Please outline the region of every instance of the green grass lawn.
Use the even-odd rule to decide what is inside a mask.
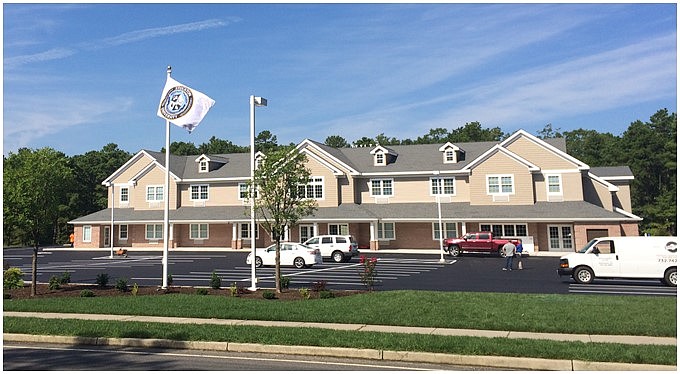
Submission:
[[[656,336],[675,337],[677,329],[676,298],[666,297],[569,295],[516,294],[418,291],[386,291],[361,294],[333,299],[318,299],[294,301],[261,300],[232,297],[175,294],[143,296],[77,298],[47,298],[16,300],[4,300],[4,310],[73,313],[122,314],[210,318],[319,322],[412,326],[541,332]]]
[[[144,296],[78,298],[49,298],[4,300],[4,311],[17,311],[143,315],[233,319],[294,321],[413,326],[591,334],[636,335],[676,337],[676,298],[666,297],[468,293],[423,291],[384,291],[337,298],[293,301],[248,299],[236,297],[175,294]],[[677,361],[677,347],[548,341],[544,340],[466,337],[327,330],[329,329],[148,323],[113,321],[53,320],[34,318],[4,317],[3,332],[52,335],[150,338],[342,347],[484,355],[675,365]]]

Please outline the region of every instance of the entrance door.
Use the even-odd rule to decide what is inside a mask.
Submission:
[[[316,235],[316,234],[314,230],[314,225],[300,225],[299,227],[300,239],[300,243],[303,243],[310,238]]]
[[[549,242],[549,251],[574,252],[574,247],[572,231],[572,226],[548,226]]]

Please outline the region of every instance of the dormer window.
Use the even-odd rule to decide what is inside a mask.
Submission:
[[[374,156],[374,164],[377,166],[384,166],[385,164],[385,157],[384,153],[380,152],[381,153],[376,153]]]
[[[443,163],[447,164],[448,163],[456,163],[465,159],[465,152],[457,146],[449,142],[448,142],[438,149],[443,153]]]
[[[199,171],[200,173],[204,173],[209,171],[209,164],[207,160],[201,160],[199,163]]]

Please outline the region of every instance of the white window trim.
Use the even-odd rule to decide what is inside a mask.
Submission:
[[[518,235],[517,232],[518,232],[517,227],[520,226],[524,226],[526,233],[527,237],[529,234],[529,227],[528,223],[522,222],[523,223],[503,222],[495,222],[493,223],[483,222],[479,224],[480,230],[480,231],[492,231],[493,225],[499,225],[503,227],[503,231],[505,231],[505,226],[508,225],[513,225],[514,229],[515,235],[511,235],[514,236],[523,237],[522,235]],[[489,230],[483,230],[481,226],[487,225],[489,226]],[[505,236],[505,232],[503,232],[503,236]]]
[[[299,234],[300,242],[303,242],[315,236],[316,236],[316,226],[312,224],[301,224],[297,227],[299,227],[298,234]],[[307,238],[303,240],[303,237],[302,232],[304,227],[307,230],[308,234],[307,233]]]
[[[573,251],[575,247],[574,231],[574,227],[571,225],[563,225],[555,224],[553,225],[547,225],[546,230],[547,237],[548,241],[548,251]],[[559,247],[553,247],[551,242],[550,229],[554,227],[557,228],[559,236],[558,237],[559,243]],[[568,227],[570,232],[571,237],[570,239],[571,243],[571,247],[564,248],[564,243],[563,228]]]
[[[448,148],[443,151],[443,163],[448,164],[457,162],[457,157],[456,152],[457,151],[452,148]],[[451,159],[449,159],[449,154],[451,157]]]
[[[379,151],[380,152],[376,152],[374,156],[374,166],[385,166],[386,164],[386,160],[387,158],[385,152]]]
[[[191,184],[189,188],[189,195],[190,201],[208,201],[209,199],[209,185],[207,184]],[[205,199],[201,198],[201,187],[202,187],[205,186],[206,188],[206,193],[207,195]],[[198,198],[193,198],[193,191],[194,187],[198,188]]]
[[[445,235],[444,239],[451,237],[458,237],[458,226],[456,222],[442,222],[442,224],[444,231]],[[433,222],[432,225],[432,239],[437,241],[440,239],[437,237],[437,233],[439,230],[439,222]],[[450,231],[454,231],[456,233],[450,237],[447,233]],[[448,226],[449,225],[454,225],[454,229],[449,231]]]
[[[331,232],[331,226],[338,226],[337,235],[349,235],[349,223],[329,223],[327,229],[327,235],[335,235],[337,234],[330,234]],[[346,227],[347,229],[347,234],[343,233],[342,227]]]
[[[85,243],[91,243],[92,241],[92,226],[90,225],[84,225],[83,228],[83,236],[82,241]],[[89,238],[87,238],[85,234],[86,230],[87,229]]]
[[[145,227],[145,239],[151,241],[155,241],[163,239],[163,224],[146,224]],[[148,236],[148,226],[154,226],[154,237],[149,237]],[[157,225],[161,227],[160,232],[160,237],[155,237],[157,233],[156,229]]]
[[[308,183],[303,185],[299,185],[299,187],[304,187],[305,191],[305,199],[311,199],[319,201],[325,200],[325,178],[322,176],[311,176],[309,177],[309,181]],[[321,187],[321,197],[315,197],[317,196],[311,197],[307,196],[307,186],[311,186],[310,185],[314,187],[315,186],[320,185]],[[320,181],[315,181],[318,179]]]
[[[209,162],[206,160],[202,160],[200,161],[199,162],[199,173],[205,173],[209,172]]]
[[[122,204],[129,204],[130,200],[130,190],[129,186],[121,186],[119,190],[119,203]],[[127,190],[127,200],[123,200],[123,191],[124,189]]]
[[[563,187],[562,178],[560,174],[546,174],[545,177],[546,189],[546,193],[549,195],[558,196],[562,196],[563,194]],[[551,177],[557,177],[558,179],[559,192],[551,192],[550,189],[550,185],[549,178]]]
[[[371,198],[372,197],[390,197],[395,196],[395,186],[394,179],[392,178],[378,178],[374,179],[370,179],[368,183]],[[373,193],[373,182],[376,181],[380,181],[380,191],[382,193],[377,195]],[[391,194],[384,194],[383,192],[385,187],[384,186],[384,181],[390,181],[391,183]]]
[[[377,225],[376,235],[378,240],[395,240],[396,238],[396,223],[394,222],[378,222]],[[385,231],[384,226],[387,224],[391,224],[393,229],[392,231],[393,235],[392,237],[384,237]],[[381,232],[382,234],[383,236],[381,236]]]
[[[456,196],[456,181],[455,177],[431,177],[430,180],[430,196]],[[449,179],[453,181],[453,193],[449,194],[445,193],[445,186],[444,181],[446,180]],[[432,193],[432,192],[434,186],[434,182],[438,180],[442,180],[441,187],[441,194],[436,194]],[[436,189],[439,191],[439,188]]]
[[[247,192],[248,188],[248,184],[246,183],[240,183],[239,182],[237,191],[238,195],[238,200],[243,201],[249,201],[250,199],[251,198],[243,197],[241,195],[241,191],[242,193],[241,187],[244,187],[245,191],[243,192]],[[256,199],[258,195],[258,191],[256,188],[255,193],[255,197]]]
[[[129,226],[126,224],[120,224],[119,227],[119,235],[118,239],[122,241],[128,240],[129,236]],[[123,227],[127,228],[125,230],[126,235],[124,238],[122,235],[122,231],[123,233],[122,227]]]
[[[189,229],[189,238],[192,240],[205,240],[209,239],[209,226],[211,226],[207,223],[191,223]],[[192,226],[194,225],[198,225],[198,237],[193,237],[192,234],[193,233]],[[201,225],[205,225],[206,227],[206,234],[205,238],[200,236],[201,230]]]
[[[251,239],[250,228],[250,223],[241,223],[239,227],[239,234],[241,239]],[[260,232],[259,226],[257,223],[255,226],[255,231],[256,236],[255,239],[259,239],[259,230]],[[243,225],[247,225],[248,229],[247,228],[248,234],[248,236],[242,236],[244,230],[243,229]]]
[[[486,177],[486,187],[488,195],[511,195],[515,194],[515,190],[514,175],[512,174],[487,174]],[[502,185],[503,187],[502,180],[504,177],[509,177],[511,180],[511,186],[512,190],[509,192],[503,192]],[[498,178],[498,182],[499,190],[498,192],[490,192],[490,178],[494,178],[492,177]]]
[[[145,198],[147,202],[157,202],[164,201],[165,190],[160,199],[156,199],[157,193],[158,188],[164,189],[164,185],[147,185],[146,187],[145,194]],[[153,200],[149,200],[149,189],[151,188],[155,189],[153,194],[154,198]]]

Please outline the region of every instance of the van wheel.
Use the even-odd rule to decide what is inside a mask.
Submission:
[[[664,275],[664,283],[669,286],[677,287],[677,268],[671,268],[667,270],[666,271]]]
[[[299,257],[296,257],[293,262],[294,266],[298,269],[301,269],[305,267],[305,262],[303,258]]]
[[[336,251],[332,253],[332,258],[334,262],[339,263],[344,261],[344,256],[342,252],[340,251]]]
[[[461,253],[460,247],[456,245],[453,245],[449,247],[449,255],[453,257],[458,257]]]
[[[255,258],[255,267],[258,268],[262,267],[263,263],[262,259],[259,256]]]
[[[591,269],[587,267],[577,267],[574,271],[573,275],[573,279],[578,283],[583,284],[591,283],[594,279],[594,275]]]

